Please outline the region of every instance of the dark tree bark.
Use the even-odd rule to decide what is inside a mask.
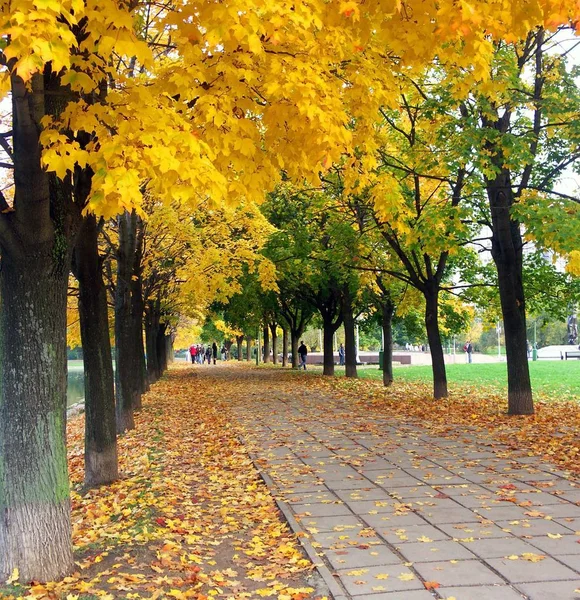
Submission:
[[[145,334],[147,353],[147,372],[149,384],[155,383],[161,376],[162,372],[162,368],[160,364],[157,345],[160,326],[160,313],[158,300],[149,300],[145,310]]]
[[[298,354],[299,340],[299,336],[302,335],[302,332],[298,333],[296,330],[291,330],[291,338],[292,360],[292,368],[298,368],[299,360]]]
[[[57,580],[74,569],[72,552],[69,489],[65,438],[67,367],[66,344],[66,299],[73,244],[81,221],[80,208],[73,205],[69,176],[61,183],[54,181],[54,189],[41,165],[39,136],[42,117],[57,112],[45,106],[45,91],[58,92],[58,82],[47,82],[51,78],[38,74],[32,77],[30,91],[19,77],[12,75],[13,153],[15,189],[13,212],[0,192],[0,247],[2,262],[0,274],[0,472],[0,580],[4,582],[17,567],[23,582]]]
[[[242,336],[238,336],[236,337],[237,351],[237,358],[238,362],[243,360],[242,351],[242,346],[244,338],[243,334]]]
[[[432,361],[432,365],[434,388],[434,398],[437,399],[447,397],[448,393],[446,371],[444,357],[443,347],[440,333],[438,317],[438,286],[432,286],[432,289],[426,289],[424,293],[425,301],[425,322]]]
[[[342,315],[345,333],[345,377],[358,378],[356,360],[357,362],[356,351],[355,326],[355,320],[353,310],[353,302],[351,293],[346,285],[343,292]]]
[[[505,168],[492,180],[486,181],[493,225],[492,240],[492,256],[497,269],[500,300],[504,325],[508,379],[508,413],[514,415],[533,414],[534,410],[532,391],[527,354],[527,340],[524,290],[523,285],[523,246],[519,223],[511,217],[511,210],[514,200],[509,173]]]
[[[263,326],[263,359],[264,363],[270,363],[270,345],[269,328],[267,324]]]
[[[288,363],[288,329],[285,327],[283,327],[282,353],[282,367],[286,367]]]
[[[323,319],[323,375],[328,376],[333,376],[335,368],[334,355],[334,335],[344,320],[340,306],[337,306],[338,314],[331,312],[330,311],[322,315]]]
[[[394,379],[393,372],[393,347],[392,326],[392,322],[395,310],[394,304],[391,299],[386,299],[382,304],[382,308],[381,317],[384,342],[383,353],[383,384],[387,387],[392,385]]]
[[[135,262],[137,237],[137,216],[135,212],[126,212],[118,217],[119,240],[117,254],[117,278],[115,290],[115,312],[116,402],[117,432],[121,433],[134,428],[134,408],[140,404],[140,395],[142,387],[140,368],[140,358],[138,354],[138,343],[135,338],[135,332],[132,293],[132,279],[135,268]]]
[[[277,323],[272,321],[269,325],[271,334],[272,346],[272,361],[274,365],[278,364],[278,360],[277,338],[278,340],[277,333]]]
[[[161,322],[157,330],[156,346],[157,358],[157,362],[159,366],[159,379],[167,369],[167,349],[166,345],[167,335],[166,337],[167,324]]]
[[[85,219],[74,250],[73,271],[79,283],[79,306],[80,324],[84,363],[85,410],[85,485],[92,487],[112,482],[118,478],[118,463],[116,431],[114,380],[108,318],[107,293],[102,275],[102,265],[98,248],[98,230],[97,221],[94,215],[87,215]]]
[[[135,258],[133,264],[133,274],[131,278],[131,302],[132,306],[131,310],[133,337],[135,345],[136,368],[136,384],[137,388],[136,401],[134,407],[135,410],[140,410],[142,406],[142,395],[149,390],[143,335],[143,325],[145,308],[143,292],[143,280],[142,275],[143,267],[142,263],[144,246],[144,238],[145,230],[143,221],[141,217],[137,217],[136,228]]]

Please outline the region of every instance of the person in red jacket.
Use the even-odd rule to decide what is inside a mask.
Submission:
[[[197,351],[197,347],[193,344],[192,344],[189,349],[189,351],[191,359],[192,364],[195,364],[196,360]]]

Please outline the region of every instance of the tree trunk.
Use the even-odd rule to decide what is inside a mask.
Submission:
[[[140,376],[140,366],[133,323],[133,305],[131,295],[132,286],[131,282],[134,272],[134,267],[136,236],[136,214],[126,212],[118,218],[119,228],[119,244],[117,254],[117,278],[115,292],[115,346],[116,368],[115,374],[116,388],[116,404],[117,432],[122,433],[135,427],[133,413],[135,406],[139,404],[138,397],[141,389]]]
[[[158,376],[158,380],[163,374],[167,369],[167,358],[166,337],[167,323],[161,323],[158,328],[157,332],[156,347],[157,357],[157,361],[159,369]]]
[[[134,341],[136,345],[135,349],[136,367],[138,364],[135,375],[136,388],[137,392],[135,399],[134,409],[139,411],[142,407],[142,395],[149,390],[143,335],[143,325],[145,308],[143,295],[142,272],[143,239],[144,233],[144,228],[142,220],[139,216],[136,223],[136,241],[135,256],[133,266],[133,275],[131,279],[131,301],[132,305],[131,312],[132,324]]]
[[[173,333],[166,335],[165,347],[166,349],[166,363],[167,365],[175,363],[174,362],[175,355],[174,350],[174,334]]]
[[[277,339],[278,339],[277,334],[277,324],[278,323],[274,322],[269,324],[271,334],[272,346],[272,361],[274,365],[278,364]]]
[[[394,379],[393,374],[393,349],[392,326],[392,321],[394,313],[394,305],[390,299],[384,301],[382,307],[382,328],[384,341],[383,356],[383,384],[387,387],[392,385]]]
[[[267,324],[263,328],[263,357],[264,355],[263,362],[266,363],[270,363],[270,345],[269,328]]]
[[[252,338],[250,336],[246,336],[246,345],[247,343],[246,352],[246,359],[247,361],[251,361]]]
[[[491,211],[493,228],[492,239],[492,254],[498,273],[498,285],[504,325],[508,379],[508,413],[514,415],[533,414],[534,410],[532,391],[527,354],[527,342],[524,289],[523,290],[522,241],[519,223],[511,218],[510,210],[513,203],[513,193],[511,187],[509,172],[505,168],[495,179],[487,182],[487,190]]]
[[[84,363],[85,415],[85,485],[92,487],[109,483],[118,479],[118,462],[116,432],[114,378],[108,319],[107,294],[102,275],[102,264],[99,256],[97,219],[94,215],[87,215],[76,244],[73,265],[74,274],[79,283],[79,314]]]
[[[323,320],[323,376],[334,376],[335,369],[334,356],[333,340],[336,329],[333,326],[332,318]]]
[[[147,353],[147,374],[149,383],[155,383],[161,375],[161,367],[159,363],[159,358],[157,348],[157,340],[159,332],[159,314],[157,301],[150,300],[147,304],[145,312],[145,333]]]
[[[21,581],[57,579],[69,573],[73,566],[72,557],[69,488],[65,440],[67,375],[66,368],[66,300],[68,273],[51,274],[50,248],[43,248],[42,255],[30,253],[26,266],[15,264],[3,255],[0,286],[2,302],[0,339],[3,352],[0,406],[0,511],[0,580],[5,581],[14,568],[19,568]]]
[[[356,360],[356,354],[355,321],[353,313],[352,301],[350,291],[347,289],[343,295],[342,314],[345,333],[345,377],[358,378]]]
[[[291,363],[293,368],[298,368],[299,361],[298,352],[299,341],[299,337],[303,332],[298,332],[292,329],[291,330],[291,339],[292,359]]]
[[[433,392],[435,400],[449,396],[448,395],[446,372],[442,342],[440,334],[438,318],[438,289],[433,290],[426,290],[424,294],[426,304],[425,309],[425,322],[432,361],[433,383]]]
[[[236,337],[237,349],[237,359],[238,361],[242,361],[243,357],[242,356],[242,347],[244,336],[238,336]]]
[[[288,331],[286,327],[283,328],[282,352],[282,367],[286,367],[288,363]]]
[[[0,290],[0,581],[5,581],[17,567],[22,582],[55,580],[67,575],[74,568],[71,538],[70,503],[65,436],[67,369],[66,342],[66,298],[71,257],[71,246],[79,221],[71,222],[71,195],[54,198],[49,185],[49,178],[41,165],[39,136],[41,119],[45,116],[44,93],[45,79],[41,73],[32,76],[29,89],[19,77],[12,75],[12,120],[14,160],[14,213],[4,206],[0,212],[0,245],[1,255]]]

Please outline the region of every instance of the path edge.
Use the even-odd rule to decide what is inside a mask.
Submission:
[[[258,465],[256,461],[256,456],[252,453],[248,453],[253,464],[275,502],[278,508],[283,515],[291,529],[296,534],[302,534],[297,536],[300,543],[314,567],[326,585],[330,593],[331,597],[335,600],[349,600],[350,597],[336,580],[322,558],[318,554],[310,542],[305,531],[296,520],[288,504],[284,501],[277,498],[272,494],[275,484],[268,474],[263,471]]]

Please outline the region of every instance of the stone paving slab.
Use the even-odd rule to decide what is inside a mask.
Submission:
[[[297,389],[290,393],[286,386],[270,385],[259,411],[250,403],[235,406],[258,466],[292,526],[302,534],[301,539],[310,556],[318,556],[336,600],[419,600],[440,599],[474,600],[580,600],[580,546],[580,483],[546,462],[491,443],[473,429],[458,431],[455,438],[432,437],[418,425],[391,421],[387,415],[377,420],[381,427],[367,431],[368,415],[359,413],[347,399],[329,398]]]

